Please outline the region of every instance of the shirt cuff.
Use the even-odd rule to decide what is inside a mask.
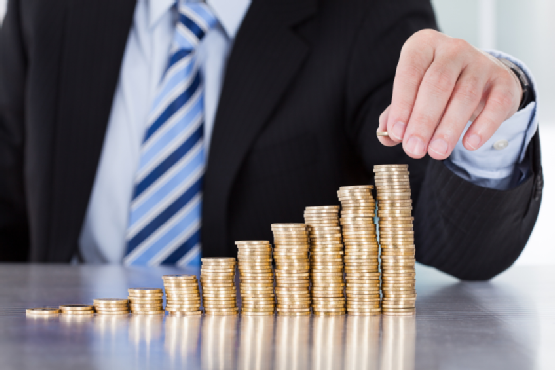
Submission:
[[[479,149],[475,151],[469,151],[462,145],[462,135],[449,158],[444,161],[445,165],[458,176],[476,185],[499,190],[506,190],[516,186],[526,178],[530,172],[530,164],[523,163],[526,150],[538,126],[537,116],[538,106],[538,94],[535,88],[536,84],[528,68],[520,61],[511,56],[498,51],[486,51],[492,56],[505,58],[513,62],[527,75],[536,96],[536,101],[532,102],[505,121],[489,140]],[[465,130],[471,125],[470,121]]]

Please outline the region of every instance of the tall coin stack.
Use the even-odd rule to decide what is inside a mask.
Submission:
[[[343,245],[341,235],[341,228],[339,224],[339,206],[314,206],[305,208],[304,219],[309,231],[310,243],[311,290],[313,314],[322,316],[345,315],[345,305],[343,271]]]
[[[161,288],[132,288],[128,289],[131,312],[135,314],[152,315],[164,313],[163,302],[163,292]]]
[[[129,314],[129,299],[105,298],[99,298],[93,300],[94,308],[97,314],[102,315],[125,315]]]
[[[201,278],[203,302],[206,315],[235,315],[238,313],[237,302],[237,295],[235,283],[235,278],[236,258],[201,258],[202,265],[201,268]]]
[[[383,305],[382,312],[389,315],[413,315],[415,311],[416,292],[415,287],[415,254],[411,192],[409,178],[408,165],[381,165],[374,166],[375,180],[377,191],[380,242],[382,250],[381,257]]]
[[[274,237],[274,252],[276,283],[277,309],[279,315],[299,316],[310,315],[311,306],[309,273],[310,269],[308,256],[309,248],[309,243],[307,227],[305,224],[272,224],[272,229]]]
[[[341,215],[340,222],[342,226],[343,238],[345,249],[345,268],[347,311],[349,315],[376,315],[381,313],[380,300],[379,247],[376,234],[376,228],[374,223],[375,211],[375,203],[372,193],[373,186],[350,186],[339,188],[338,197],[341,202]]]
[[[235,241],[238,249],[238,266],[240,277],[240,288],[242,305],[241,310],[243,315],[252,316],[256,316],[273,315],[275,310],[274,277],[272,263],[272,247],[268,241]]]
[[[164,275],[162,278],[164,283],[164,287],[166,296],[166,311],[171,316],[195,316],[203,314],[200,308],[200,295],[197,277],[194,275]]]

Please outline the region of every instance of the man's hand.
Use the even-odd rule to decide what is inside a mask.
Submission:
[[[380,142],[387,146],[393,146],[402,142],[405,152],[411,157],[416,159],[424,157],[428,153],[432,158],[440,160],[447,158],[451,153],[463,132],[468,121],[473,121],[463,138],[463,144],[467,150],[477,150],[489,139],[502,123],[517,111],[522,97],[522,90],[517,78],[510,70],[495,58],[475,48],[464,40],[454,39],[433,30],[424,30],[416,33],[407,40],[402,49],[395,77],[391,105],[380,115],[378,131],[387,131],[390,137],[379,137]]]

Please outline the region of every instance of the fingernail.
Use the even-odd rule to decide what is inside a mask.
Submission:
[[[403,137],[405,130],[406,125],[402,122],[398,121],[400,122],[396,122],[393,126],[393,132],[391,133],[394,139],[401,141],[403,138]]]
[[[472,149],[474,150],[478,149],[481,143],[481,139],[479,135],[475,134],[470,134],[466,140],[467,145]]]
[[[406,146],[406,150],[410,153],[414,155],[420,156],[424,154],[424,145],[423,141],[419,138],[415,136],[412,136],[407,142]]]
[[[447,154],[448,149],[448,145],[447,142],[442,139],[435,139],[431,142],[430,147],[430,149],[438,154],[443,156]]]

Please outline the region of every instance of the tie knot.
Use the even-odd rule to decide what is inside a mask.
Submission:
[[[214,27],[217,23],[217,20],[208,6],[204,3],[187,3],[182,0],[178,2],[179,20],[177,27],[177,32],[178,36],[176,42],[180,48],[189,49],[194,49],[210,29]]]

